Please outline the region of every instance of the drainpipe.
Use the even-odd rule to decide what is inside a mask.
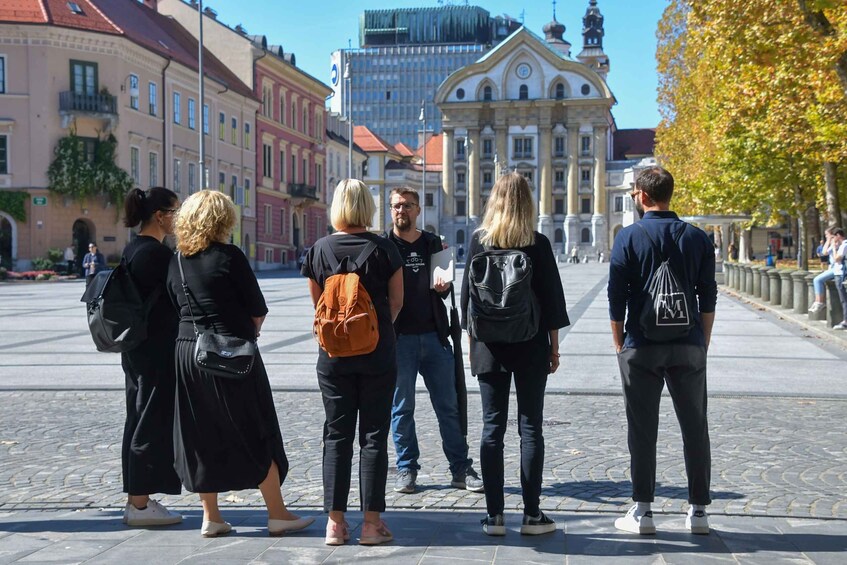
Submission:
[[[167,187],[166,176],[167,167],[166,164],[168,160],[167,151],[167,136],[166,132],[167,124],[167,107],[166,103],[167,99],[166,78],[166,72],[172,62],[172,58],[168,58],[167,63],[162,71],[162,108],[163,112],[162,133],[163,160],[162,167],[162,182],[159,186]]]

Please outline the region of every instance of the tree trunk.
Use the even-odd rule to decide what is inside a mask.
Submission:
[[[811,206],[807,211],[806,217],[807,219],[809,252],[810,256],[815,253],[819,242],[822,237],[821,225],[819,211],[816,206]]]
[[[751,231],[750,229],[743,229],[740,231],[739,244],[739,263],[746,263],[750,262],[750,251]]]
[[[807,252],[808,224],[806,220],[806,216],[810,207],[803,199],[801,187],[795,185],[794,193],[795,207],[798,212],[797,217],[797,236],[796,241],[797,263],[797,269],[808,270],[808,256]]]
[[[824,165],[826,192],[826,203],[829,226],[833,226],[842,227],[842,222],[839,198],[837,176],[837,163],[828,161]]]

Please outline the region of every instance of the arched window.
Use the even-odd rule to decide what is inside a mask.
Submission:
[[[555,97],[558,101],[565,98],[565,88],[563,83],[557,83],[555,89]]]
[[[465,242],[465,231],[461,229],[457,231],[456,236],[456,241],[457,245],[463,245]]]
[[[556,229],[554,235],[554,243],[560,244],[563,243],[563,230],[561,229]]]
[[[483,90],[483,100],[486,101],[491,101],[492,99],[492,87],[487,85],[486,85]]]
[[[523,84],[521,84],[519,90],[519,99],[522,100],[527,100],[528,98],[528,89],[527,85]]]
[[[591,233],[589,228],[583,228],[581,231],[581,243],[590,243],[591,241]]]

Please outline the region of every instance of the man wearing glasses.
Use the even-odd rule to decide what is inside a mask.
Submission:
[[[461,431],[453,354],[449,342],[449,324],[444,299],[451,290],[452,283],[438,279],[430,289],[430,256],[442,250],[441,239],[436,235],[416,228],[416,221],[420,211],[418,192],[405,186],[391,190],[390,203],[393,227],[387,237],[396,244],[404,261],[404,304],[395,323],[397,338],[397,381],[392,410],[392,432],[397,455],[397,474],[394,490],[401,493],[412,493],[416,491],[419,451],[414,419],[416,378],[419,372],[423,376],[438,422],[444,451],[452,476],[451,486],[476,492],[483,492],[482,481],[472,467],[472,461],[468,456],[468,445]]]
[[[657,165],[639,172],[631,195],[641,220],[623,229],[615,239],[610,261],[608,295],[612,334],[622,380],[628,429],[628,443],[631,459],[631,477],[634,503],[625,516],[614,521],[616,528],[635,534],[656,534],[651,507],[655,492],[656,450],[661,394],[666,383],[673,402],[683,437],[689,508],[685,526],[694,534],[708,534],[710,530],[705,508],[710,502],[710,441],[707,422],[706,355],[710,342],[717,296],[714,248],[705,232],[683,222],[669,209],[675,181],[669,172]],[[694,321],[682,330],[676,328],[665,334],[651,333],[652,314],[642,326],[641,316],[654,297],[666,314],[684,302],[676,297],[683,293],[691,297],[685,299],[685,319]],[[665,260],[680,283],[675,290],[664,286],[661,294],[648,291],[654,274]],[[661,319],[663,327],[680,326],[675,317]],[[658,310],[654,321],[660,323]]]

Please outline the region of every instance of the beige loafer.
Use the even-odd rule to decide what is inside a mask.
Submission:
[[[204,537],[217,537],[229,534],[232,530],[232,527],[230,523],[226,522],[221,523],[209,521],[204,521],[201,530],[201,535]]]
[[[303,530],[314,522],[314,518],[309,517],[305,518],[300,518],[293,520],[288,520],[268,519],[268,534],[272,537],[278,537],[285,534]]]

